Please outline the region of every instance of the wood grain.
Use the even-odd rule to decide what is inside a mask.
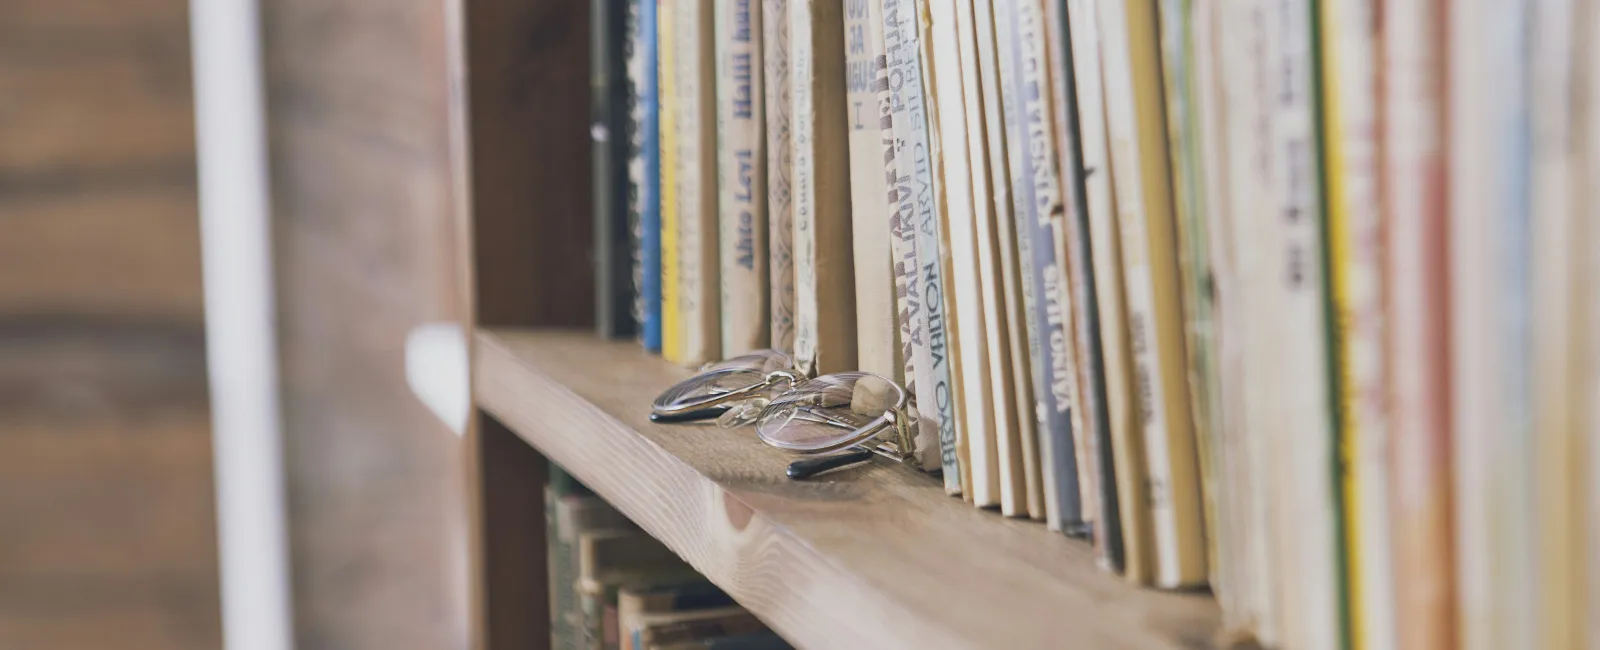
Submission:
[[[649,424],[646,406],[659,391],[687,374],[625,342],[601,342],[584,333],[489,330],[477,334],[474,370],[480,406],[589,485],[797,645],[808,648],[1210,648],[1220,617],[1211,597],[1140,590],[1095,567],[1088,545],[1047,532],[1042,525],[1006,519],[947,497],[936,480],[909,469],[878,462],[812,482],[791,482],[781,475],[791,456],[758,443],[747,431]]]

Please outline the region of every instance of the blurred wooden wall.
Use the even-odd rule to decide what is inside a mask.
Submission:
[[[0,3],[0,648],[212,649],[220,644],[197,212],[186,0],[9,0]]]

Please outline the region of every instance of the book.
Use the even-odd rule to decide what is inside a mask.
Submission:
[[[1584,531],[1588,505],[1583,505],[1580,476],[1591,469],[1580,461],[1586,432],[1579,430],[1594,392],[1583,392],[1584,378],[1594,370],[1582,367],[1587,340],[1576,333],[1585,326],[1582,306],[1586,292],[1576,288],[1591,281],[1580,264],[1585,253],[1582,220],[1592,217],[1578,216],[1579,197],[1574,184],[1584,171],[1581,145],[1588,109],[1579,99],[1582,89],[1579,62],[1587,62],[1587,52],[1580,50],[1578,26],[1593,9],[1575,2],[1533,2],[1529,28],[1539,36],[1528,43],[1528,170],[1529,209],[1527,231],[1529,296],[1528,333],[1531,350],[1528,406],[1532,412],[1533,495],[1535,502],[1535,564],[1534,644],[1545,647],[1576,647],[1600,641],[1588,638],[1586,578],[1591,554]]]
[[[966,111],[955,0],[932,0],[926,4],[929,15],[929,47],[932,51],[932,91],[928,93],[936,134],[935,159],[942,164],[939,172],[944,192],[942,221],[949,234],[941,244],[950,250],[950,263],[946,268],[947,302],[954,364],[963,417],[958,430],[971,463],[967,466],[973,480],[964,482],[964,495],[980,506],[1000,506],[1001,488],[997,442],[993,426],[994,416],[989,381],[989,363],[979,288],[971,165],[968,148]]]
[[[1388,399],[1384,366],[1384,296],[1382,226],[1379,198],[1377,68],[1378,39],[1376,5],[1365,0],[1321,5],[1321,56],[1322,122],[1328,264],[1337,352],[1334,377],[1338,383],[1340,460],[1344,468],[1342,478],[1348,644],[1352,650],[1388,650],[1395,648],[1394,585],[1388,505],[1390,467],[1387,422]]]
[[[723,608],[665,612],[654,614],[644,614],[634,619],[635,625],[632,630],[631,648],[642,650],[664,647],[669,645],[725,637],[759,634],[769,631],[756,617],[742,607],[732,606]]]
[[[719,637],[673,643],[662,645],[654,645],[651,647],[660,650],[788,650],[792,647],[775,633],[769,632],[756,633],[734,636]]]
[[[676,248],[678,303],[682,341],[681,356],[675,361],[693,367],[721,358],[720,278],[718,208],[715,70],[712,0],[674,0],[673,38],[674,112],[677,219]]]
[[[583,624],[583,649],[601,650],[620,647],[620,634],[617,625],[618,590],[624,583],[679,582],[697,575],[688,565],[658,541],[638,529],[626,530],[578,530],[575,545],[578,561],[578,578],[577,587]]]
[[[1102,517],[1106,522],[1095,530],[1096,554],[1102,565],[1122,572],[1130,582],[1147,583],[1151,569],[1149,509],[1146,505],[1142,442],[1136,426],[1132,389],[1131,352],[1128,345],[1126,303],[1123,286],[1121,245],[1106,122],[1098,4],[1089,0],[1068,0],[1066,33],[1073,58],[1073,88],[1077,97],[1080,165],[1078,174],[1086,208],[1099,328],[1105,402],[1104,416],[1109,439],[1110,466],[1101,462],[1102,494],[1115,497],[1103,502]]]
[[[793,352],[795,327],[795,274],[793,252],[794,230],[791,185],[793,179],[791,117],[792,112],[789,57],[789,19],[788,0],[762,0],[762,49],[764,108],[766,121],[768,245],[769,265],[770,344],[773,350]]]
[[[768,227],[766,177],[764,94],[762,88],[762,17],[760,0],[716,0],[714,10],[716,19],[718,204],[720,270],[721,357],[730,358],[770,346],[770,321],[767,234]]]
[[[659,353],[662,347],[661,244],[661,185],[659,107],[659,84],[657,30],[657,0],[629,0],[629,17],[627,66],[631,98],[632,125],[628,172],[633,191],[630,195],[630,209],[639,247],[636,261],[634,318],[639,325],[641,339],[646,350]]]
[[[1087,199],[1083,190],[1079,132],[1065,0],[1040,0],[1040,7],[1032,10],[1040,15],[1041,61],[1046,73],[1045,91],[1050,94],[1053,152],[1064,213],[1056,258],[1060,261],[1067,295],[1070,299],[1069,324],[1076,382],[1073,438],[1084,524],[1081,533],[1088,534],[1107,518],[1102,513],[1114,499],[1111,449],[1105,414],[1105,391],[1098,311],[1089,241]]]
[[[846,118],[843,7],[837,0],[790,0],[788,7],[793,181],[792,190],[796,311],[794,351],[797,368],[804,374],[822,374],[852,370],[856,368],[855,306],[850,217],[848,132]]]
[[[883,57],[882,0],[844,0],[844,39],[846,74],[846,120],[849,131],[851,232],[856,303],[857,368],[903,383],[904,375],[897,317],[898,308],[893,263],[891,220],[892,202],[884,172],[884,127],[879,112],[880,89],[888,84]]]
[[[1529,402],[1529,343],[1526,319],[1531,307],[1527,257],[1529,204],[1528,7],[1525,3],[1456,2],[1449,9],[1449,165],[1450,323],[1452,354],[1452,431],[1459,648],[1524,647],[1536,644],[1536,504],[1533,488],[1532,415]]]
[[[1382,212],[1384,216],[1386,372],[1390,403],[1391,485],[1390,503],[1395,593],[1396,647],[1436,650],[1458,647],[1455,602],[1455,547],[1451,491],[1451,350],[1449,242],[1446,33],[1448,0],[1430,0],[1422,3],[1383,3],[1382,100]]]
[[[1053,125],[1041,6],[1027,0],[1012,3],[996,16],[997,42],[1006,44],[999,49],[1005,122],[1011,144],[1008,148],[1019,255],[1025,260],[1023,314],[1030,346],[1035,423],[1044,450],[1045,470],[1052,476],[1059,519],[1055,528],[1068,532],[1081,532],[1084,525],[1081,484],[1075,439],[1076,369],[1065,269],[1057,257],[1065,217],[1054,150]]]
[[[1155,562],[1154,585],[1170,589],[1204,583],[1206,572],[1198,466],[1185,381],[1182,324],[1165,127],[1162,113],[1154,0],[1129,0],[1110,4],[1098,18],[1107,40],[1102,48],[1108,137],[1121,238],[1130,349],[1132,353],[1135,406],[1144,446]]]
[[[1033,390],[1032,351],[1028,344],[1025,310],[1024,262],[1021,258],[1015,216],[1003,94],[1002,64],[996,24],[997,8],[992,1],[974,0],[974,25],[976,29],[979,65],[985,73],[980,78],[984,104],[985,142],[988,151],[990,192],[994,213],[994,230],[998,255],[1001,309],[1007,313],[1001,343],[1009,359],[1010,408],[1015,411],[1017,434],[1021,440],[1030,517],[1059,529],[1060,516],[1055,497],[1054,478],[1045,461],[1049,456],[1048,441],[1042,440],[1036,424],[1036,410]]]
[[[642,650],[635,640],[644,627],[666,616],[710,610],[724,610],[736,605],[732,598],[720,589],[702,579],[660,583],[632,583],[623,585],[618,589],[617,604],[620,650]]]
[[[676,3],[691,0],[657,0],[658,114],[660,242],[661,350],[663,358],[673,363],[685,363],[685,345],[683,317],[681,311],[680,256],[678,177],[680,164],[678,148],[679,132],[677,125],[679,120],[677,80],[677,60],[678,38],[674,25],[677,13]]]
[[[937,183],[938,160],[935,156],[933,127],[926,90],[931,81],[924,76],[925,61],[920,4],[907,0],[884,0],[885,55],[889,73],[890,120],[894,134],[893,167],[888,171],[895,174],[894,187],[902,233],[899,264],[911,266],[907,281],[915,392],[921,445],[934,433],[945,490],[951,494],[963,493],[959,429],[961,403],[955,393],[953,360],[949,350],[948,307],[944,278],[948,260],[941,252],[941,189]]]
[[[625,47],[629,40],[627,32],[628,0],[591,0],[590,5],[590,85],[593,216],[595,283],[595,320],[598,335],[609,338],[633,337],[639,330],[634,316],[634,282],[635,214],[631,209],[630,195],[636,192],[629,171],[629,151],[632,113],[629,108],[629,80]]]

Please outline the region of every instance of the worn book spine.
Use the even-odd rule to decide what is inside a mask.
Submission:
[[[885,47],[891,105],[891,125],[894,132],[895,191],[903,230],[912,234],[901,250],[916,257],[899,261],[911,266],[907,292],[912,296],[911,329],[915,394],[919,419],[919,443],[928,439],[930,430],[936,432],[945,492],[958,495],[963,489],[958,450],[959,403],[953,384],[953,371],[948,342],[948,306],[944,286],[945,261],[940,254],[940,187],[936,184],[937,162],[932,147],[932,130],[926,97],[925,63],[918,7],[912,0],[883,0]]]
[[[679,131],[679,106],[677,57],[676,53],[678,37],[674,28],[678,2],[688,0],[659,0],[657,5],[659,84],[658,132],[659,136],[660,238],[660,275],[662,322],[662,355],[668,361],[678,363],[684,362],[684,325],[680,305],[680,256],[678,178],[680,162],[678,149]]]
[[[997,8],[993,0],[973,0],[974,16],[984,109],[984,142],[988,151],[988,169],[998,270],[997,304],[1004,317],[1004,330],[996,334],[1003,352],[1009,357],[1007,407],[1014,411],[1017,435],[1021,441],[1029,516],[1059,530],[1059,507],[1053,495],[1055,478],[1048,465],[1050,445],[1039,437],[1034,399],[1031,350],[1028,346],[1023,280],[1024,262],[1019,258],[1003,95],[1002,53],[997,34],[1000,29],[995,20],[1011,7],[1002,1]]]
[[[1038,9],[1025,6],[1027,2],[1011,2],[995,16],[1000,68],[1005,82],[1002,92],[1004,115],[1011,144],[1008,148],[1014,211],[1013,227],[1018,236],[1019,255],[1023,260],[1024,316],[1033,361],[1031,382],[1035,401],[1035,423],[1047,453],[1043,459],[1046,471],[1052,474],[1061,530],[1071,533],[1080,532],[1084,525],[1073,415],[1076,399],[1076,381],[1065,270],[1056,258],[1059,229],[1064,227],[1059,181],[1051,136],[1053,127],[1041,21]]]
[[[1101,462],[1102,494],[1115,496],[1102,502],[1104,524],[1095,530],[1096,554],[1102,565],[1124,573],[1130,582],[1147,583],[1151,566],[1149,510],[1146,506],[1142,443],[1137,433],[1132,400],[1132,377],[1121,260],[1121,242],[1116,219],[1116,198],[1113,191],[1104,95],[1098,5],[1090,0],[1067,0],[1067,34],[1073,60],[1073,88],[1076,98],[1081,173],[1095,291],[1105,395],[1104,417],[1108,438],[1101,455],[1110,454],[1111,463]]]
[[[770,328],[770,346],[777,351],[792,352],[794,343],[795,280],[793,252],[794,227],[791,196],[792,164],[791,103],[789,57],[789,19],[788,0],[762,0],[762,48],[764,108],[766,125],[765,144],[767,155],[767,191]]]
[[[934,90],[929,96],[936,103],[937,159],[941,164],[944,194],[944,222],[949,234],[947,245],[952,263],[945,278],[950,287],[949,301],[960,392],[962,396],[963,430],[973,479],[966,494],[979,506],[1001,506],[1001,482],[989,372],[989,361],[979,289],[971,162],[967,137],[968,128],[955,0],[930,0],[929,5]]]
[[[633,188],[630,209],[636,216],[635,226],[638,243],[635,276],[636,289],[634,314],[640,328],[640,336],[647,351],[661,351],[661,201],[659,107],[657,52],[657,0],[630,0],[628,74],[633,91],[631,107],[633,124],[629,168],[630,182]]]
[[[679,309],[683,327],[682,365],[697,365],[721,358],[718,224],[716,111],[713,12],[711,0],[680,0],[675,4],[674,43],[678,102],[677,129],[677,166]]]
[[[767,241],[768,235],[764,99],[762,88],[761,0],[716,0],[718,165],[722,334],[721,357],[727,358],[770,347],[770,319]]]
[[[593,173],[593,235],[595,275],[595,319],[598,335],[609,338],[631,337],[638,331],[633,317],[633,284],[632,225],[630,221],[630,177],[628,171],[629,121],[627,76],[624,46],[628,39],[625,32],[626,0],[597,0],[590,3],[591,47],[590,59],[591,113],[590,129]]]
[[[1072,304],[1072,323],[1077,381],[1077,414],[1079,424],[1073,432],[1078,450],[1079,480],[1085,523],[1091,528],[1117,524],[1115,514],[1104,514],[1115,509],[1111,444],[1106,411],[1105,382],[1097,296],[1090,243],[1087,198],[1084,186],[1072,48],[1068,33],[1066,0],[1042,0],[1044,54],[1054,119],[1053,137],[1065,218],[1064,250],[1057,252],[1063,262]]]
[[[796,309],[795,360],[802,373],[822,374],[852,370],[856,367],[855,305],[850,216],[848,135],[846,117],[843,6],[839,0],[792,0],[789,4],[790,81],[792,114],[794,244]]]
[[[1101,16],[1103,32],[1117,37],[1104,47],[1108,131],[1120,229],[1137,413],[1145,448],[1150,511],[1156,554],[1154,585],[1169,588],[1203,584],[1206,572],[1197,460],[1184,374],[1182,326],[1165,127],[1162,111],[1154,0],[1128,0],[1109,4]]]
[[[1323,145],[1329,271],[1337,346],[1336,370],[1340,399],[1339,433],[1345,530],[1348,637],[1351,650],[1392,650],[1395,646],[1394,590],[1388,505],[1390,467],[1387,419],[1388,400],[1384,367],[1384,289],[1378,155],[1379,118],[1376,58],[1378,51],[1376,4],[1364,0],[1321,4]]]
[[[971,272],[957,275],[971,277],[975,293],[974,305],[981,325],[982,362],[991,434],[999,483],[999,501],[1003,515],[1029,517],[1027,496],[1028,460],[1036,461],[1034,444],[1024,445],[1016,422],[1018,415],[1013,407],[1009,349],[1006,343],[1007,318],[1000,281],[999,259],[987,137],[987,107],[983,93],[982,77],[997,72],[983,70],[976,32],[974,0],[956,0],[956,37],[961,69],[961,95],[965,110],[965,136],[970,164],[968,169],[972,203],[972,222],[965,228],[971,235],[968,245],[957,250],[958,269],[963,257],[972,259]]]
[[[1456,649],[1455,546],[1451,500],[1450,324],[1449,313],[1447,78],[1446,23],[1449,0],[1428,0],[1421,2],[1383,3],[1382,116],[1382,203],[1385,275],[1385,325],[1392,489],[1390,499],[1395,596],[1396,647],[1421,650]]]
[[[879,117],[879,88],[886,83],[882,62],[881,0],[845,0],[844,37],[846,76],[845,110],[848,130],[852,235],[858,369],[902,381],[903,367],[898,340],[890,222],[891,202],[883,172],[882,126]]]

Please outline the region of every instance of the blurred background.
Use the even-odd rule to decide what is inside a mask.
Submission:
[[[203,272],[188,0],[0,0],[0,648],[209,650],[223,645]],[[417,400],[405,382],[406,334],[426,322],[460,322],[466,305],[456,264],[460,147],[453,146],[448,7],[446,0],[271,0],[258,6],[272,234],[258,245],[271,252],[275,348],[286,521],[294,644],[304,648],[459,648],[470,643],[471,591],[465,442]]]

